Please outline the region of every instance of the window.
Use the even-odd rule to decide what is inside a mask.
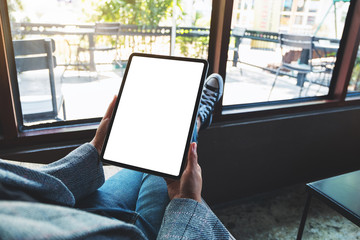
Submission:
[[[297,25],[301,25],[302,23],[303,16],[295,16],[295,24]]]
[[[354,64],[354,65],[351,76],[350,81],[348,88],[348,94],[351,94],[360,92],[360,46],[357,51],[356,58]]]
[[[289,26],[290,22],[289,23],[290,19],[290,16],[288,15],[282,15],[280,19],[280,26]]]
[[[239,11],[241,8],[241,0],[238,0],[238,4],[237,4]]]
[[[304,10],[304,8],[306,0],[298,0],[297,5],[297,12],[303,12]]]
[[[207,58],[211,9],[212,0],[202,1],[178,1],[178,6],[173,6],[174,1],[165,0],[124,2],[115,0],[105,1],[92,0],[88,1],[75,0],[71,1],[49,0],[32,1],[18,0],[8,0],[10,21],[17,73],[21,114],[24,127],[30,127],[39,124],[97,118],[102,116],[113,96],[117,94],[129,55],[133,52],[140,52],[191,57]],[[48,61],[44,63],[44,69],[35,69],[30,66],[33,60],[27,61],[29,57],[38,61],[47,57]],[[39,39],[43,40],[50,39],[52,51],[46,52],[46,43],[33,41]],[[29,54],[19,49],[32,47],[44,50]],[[112,13],[114,8],[118,9],[117,14]]]
[[[292,7],[293,0],[285,0],[284,3],[283,7],[283,11],[291,11]]]
[[[307,0],[302,13],[297,12],[298,2],[286,0],[252,1],[254,8],[243,12],[240,21],[236,21],[238,2],[216,0],[176,1],[182,5],[169,8],[158,22],[145,18],[133,25],[131,15],[124,15],[120,36],[116,39],[116,34],[102,30],[94,34],[96,22],[109,22],[111,30],[120,20],[93,18],[100,15],[97,11],[106,11],[111,9],[101,9],[98,4],[103,1],[88,1],[74,0],[70,1],[42,0],[43,4],[34,11],[26,10],[28,4],[37,6],[38,2],[32,2],[16,0],[0,0],[0,145],[1,149],[16,146],[27,146],[30,150],[39,145],[63,142],[81,142],[93,136],[96,126],[108,103],[105,98],[111,98],[117,91],[128,54],[133,51],[137,51],[195,57],[208,58],[210,73],[217,72],[224,76],[225,82],[224,96],[221,103],[217,105],[214,122],[244,119],[250,116],[271,117],[282,112],[304,111],[335,106],[343,106],[348,103],[343,101],[348,89],[351,96],[358,94],[356,84],[357,62],[354,51],[354,46],[358,47],[359,17],[353,13],[359,11],[360,5],[359,1],[338,1],[332,6],[325,0],[313,1]],[[50,81],[39,84],[30,85],[40,78],[48,78],[48,70],[17,71],[13,51],[13,42],[23,40],[32,40],[37,38],[50,39],[47,46],[54,47],[53,56],[57,59],[54,74],[58,78],[65,101],[65,121],[63,117],[62,105],[56,118],[37,121],[21,121],[26,105],[35,100],[42,101],[47,100],[49,105],[42,108],[36,107],[33,113],[37,114],[45,109],[52,109]],[[282,69],[276,74],[282,60],[279,34],[302,35],[313,35],[314,50],[311,58],[300,49],[290,51],[285,58],[287,63],[306,63],[305,59],[314,66],[313,71],[305,74]],[[89,54],[89,45],[102,46],[111,46],[116,43],[117,48],[105,53]],[[47,13],[47,6],[56,7],[58,12],[65,10],[74,15],[59,18]],[[330,5],[323,11],[310,12],[312,1],[319,6]],[[301,15],[308,24],[296,25],[294,18]],[[168,33],[176,25],[176,38],[171,38]],[[90,102],[91,108],[86,110],[84,106]],[[348,86],[350,70],[353,76]],[[25,94],[38,93],[30,98]],[[105,92],[106,96],[101,97],[98,92]],[[74,24],[72,16],[79,17]],[[25,57],[17,52],[16,58]],[[85,13],[79,14],[82,9],[88,9]],[[145,5],[143,0],[134,2]],[[92,66],[92,58],[95,64],[95,72]],[[87,37],[93,32],[93,38]],[[351,104],[358,104],[356,99]],[[38,20],[47,17],[46,21]],[[307,20],[313,16],[314,20]]]
[[[309,12],[313,12],[311,13],[317,12],[320,6],[320,0],[310,0],[312,1],[308,1],[309,7]]]
[[[315,24],[315,18],[316,20],[315,16],[309,16],[308,15],[306,24],[312,26]]]
[[[236,20],[239,24],[240,22],[240,13],[237,13],[236,18]]]
[[[308,16],[307,21],[308,25],[303,24],[303,16],[296,12],[291,12],[285,15],[280,11],[281,5],[288,6],[290,1],[273,1],[271,5],[266,1],[255,2],[254,21],[245,26],[240,26],[234,21],[231,28],[245,28],[246,32],[242,36],[234,35],[230,36],[226,72],[226,80],[223,101],[223,107],[244,106],[248,104],[271,102],[281,100],[302,99],[312,97],[328,96],[330,83],[339,45],[340,38],[335,35],[333,26],[335,17],[333,10],[325,18],[318,13],[319,18],[324,18],[324,22],[317,22],[313,16]],[[300,47],[290,47],[280,43],[280,34],[285,33],[301,39],[301,36],[313,36],[316,31],[315,37],[301,44],[310,43],[307,45],[313,49],[310,55],[310,49],[304,49]],[[345,19],[336,18],[336,23],[339,27],[337,31],[342,33]],[[337,13],[341,11],[347,14],[349,3],[345,3],[336,9]],[[304,7],[305,1],[297,1],[298,11]],[[291,64],[291,68],[285,68],[285,64]],[[304,66],[307,70],[299,69]]]

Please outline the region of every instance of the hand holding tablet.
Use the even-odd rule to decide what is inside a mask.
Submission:
[[[136,53],[130,56],[110,123],[102,151],[101,156],[104,162],[135,170],[172,178],[180,178],[183,169],[185,164],[195,122],[203,85],[207,71],[207,60],[143,54]]]

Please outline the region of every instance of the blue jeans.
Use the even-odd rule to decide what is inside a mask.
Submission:
[[[76,207],[86,211],[117,219],[129,223],[136,225],[149,239],[155,239],[160,228],[165,209],[169,202],[166,181],[161,177],[126,169],[122,169],[116,174],[110,178],[95,192],[78,203]]]
[[[116,174],[110,178],[96,191],[78,203],[76,207],[83,210],[94,213],[113,218],[136,225],[149,239],[156,239],[158,233],[160,228],[165,210],[169,202],[167,187],[165,180],[161,177],[126,169],[122,169]],[[195,122],[192,140],[192,142],[197,142],[197,127]]]

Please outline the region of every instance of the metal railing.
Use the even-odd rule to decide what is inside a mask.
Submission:
[[[12,23],[12,32],[13,36],[19,37],[27,35],[42,35],[46,36],[61,35],[107,35],[107,32],[94,32],[95,24],[62,24],[40,23]],[[118,34],[121,36],[144,36],[165,37],[169,37],[169,51],[172,47],[171,44],[175,42],[171,39],[174,35],[175,38],[182,37],[191,37],[195,38],[202,37],[209,37],[210,33],[210,28],[184,27],[176,27],[176,34],[172,35],[173,28],[166,26],[158,26],[154,27],[133,25],[121,25]],[[234,46],[228,49],[235,52],[232,60],[234,67],[238,61],[238,50],[242,39],[250,39],[257,43],[250,46],[253,48],[270,50],[274,50],[279,42],[279,33],[275,32],[249,30],[247,29],[240,35],[233,29],[229,35],[234,38],[235,42]],[[314,37],[315,41],[323,40],[327,40],[333,43],[339,43],[340,39],[337,39]],[[270,43],[276,43],[274,44],[268,44]]]

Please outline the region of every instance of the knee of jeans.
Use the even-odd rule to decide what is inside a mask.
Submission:
[[[147,221],[145,221],[147,220],[140,215],[139,215],[134,224],[136,226],[142,231],[147,238],[151,240],[152,239],[156,239],[157,236],[160,228],[160,226],[154,226]]]
[[[166,184],[165,180],[164,179],[164,178],[154,175],[146,173],[144,173],[142,179],[142,183],[148,182],[150,181],[156,183],[161,183]]]
[[[145,173],[143,177],[142,184],[139,192],[138,201],[143,200],[145,199],[143,198],[151,198],[151,199],[155,197],[159,203],[161,198],[161,202],[167,202],[169,201],[168,196],[168,191],[166,181],[161,177]]]

